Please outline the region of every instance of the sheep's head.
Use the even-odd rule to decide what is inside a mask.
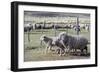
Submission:
[[[61,32],[60,34],[59,32],[58,38],[60,39],[63,35],[67,35],[66,32]]]
[[[59,36],[67,34],[65,33],[67,32],[63,32],[59,33]]]
[[[46,35],[42,35],[40,38],[41,42],[42,41],[46,38]]]

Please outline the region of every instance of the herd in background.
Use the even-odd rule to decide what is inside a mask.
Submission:
[[[80,25],[74,24],[66,24],[68,25],[64,24],[60,24],[56,23],[50,24],[52,23],[48,24],[43,23],[45,24],[41,23],[43,24],[35,23],[33,24],[29,23],[27,24],[25,24],[24,27],[24,32],[28,32],[36,29],[56,29],[63,28],[70,29],[74,29],[76,31],[81,31],[83,29],[89,31],[90,29],[90,25],[88,24],[78,24]]]

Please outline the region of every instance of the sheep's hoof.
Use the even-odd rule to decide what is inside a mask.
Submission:
[[[66,53],[62,54],[64,56],[67,54],[64,54]]]
[[[59,54],[59,56],[62,56],[62,54]]]
[[[76,55],[80,56],[83,54],[79,53]]]

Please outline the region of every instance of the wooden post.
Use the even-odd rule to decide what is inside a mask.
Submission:
[[[56,25],[54,23],[54,30],[55,34],[54,32],[56,38]]]
[[[28,42],[30,42],[30,32],[28,30]]]
[[[77,17],[77,28],[76,32],[77,30],[77,35],[79,35],[79,29],[80,31],[79,24],[79,17]]]

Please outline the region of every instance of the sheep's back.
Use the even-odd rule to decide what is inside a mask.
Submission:
[[[82,49],[88,44],[88,40],[86,38],[82,37],[74,37],[70,36],[68,44],[71,49]]]

